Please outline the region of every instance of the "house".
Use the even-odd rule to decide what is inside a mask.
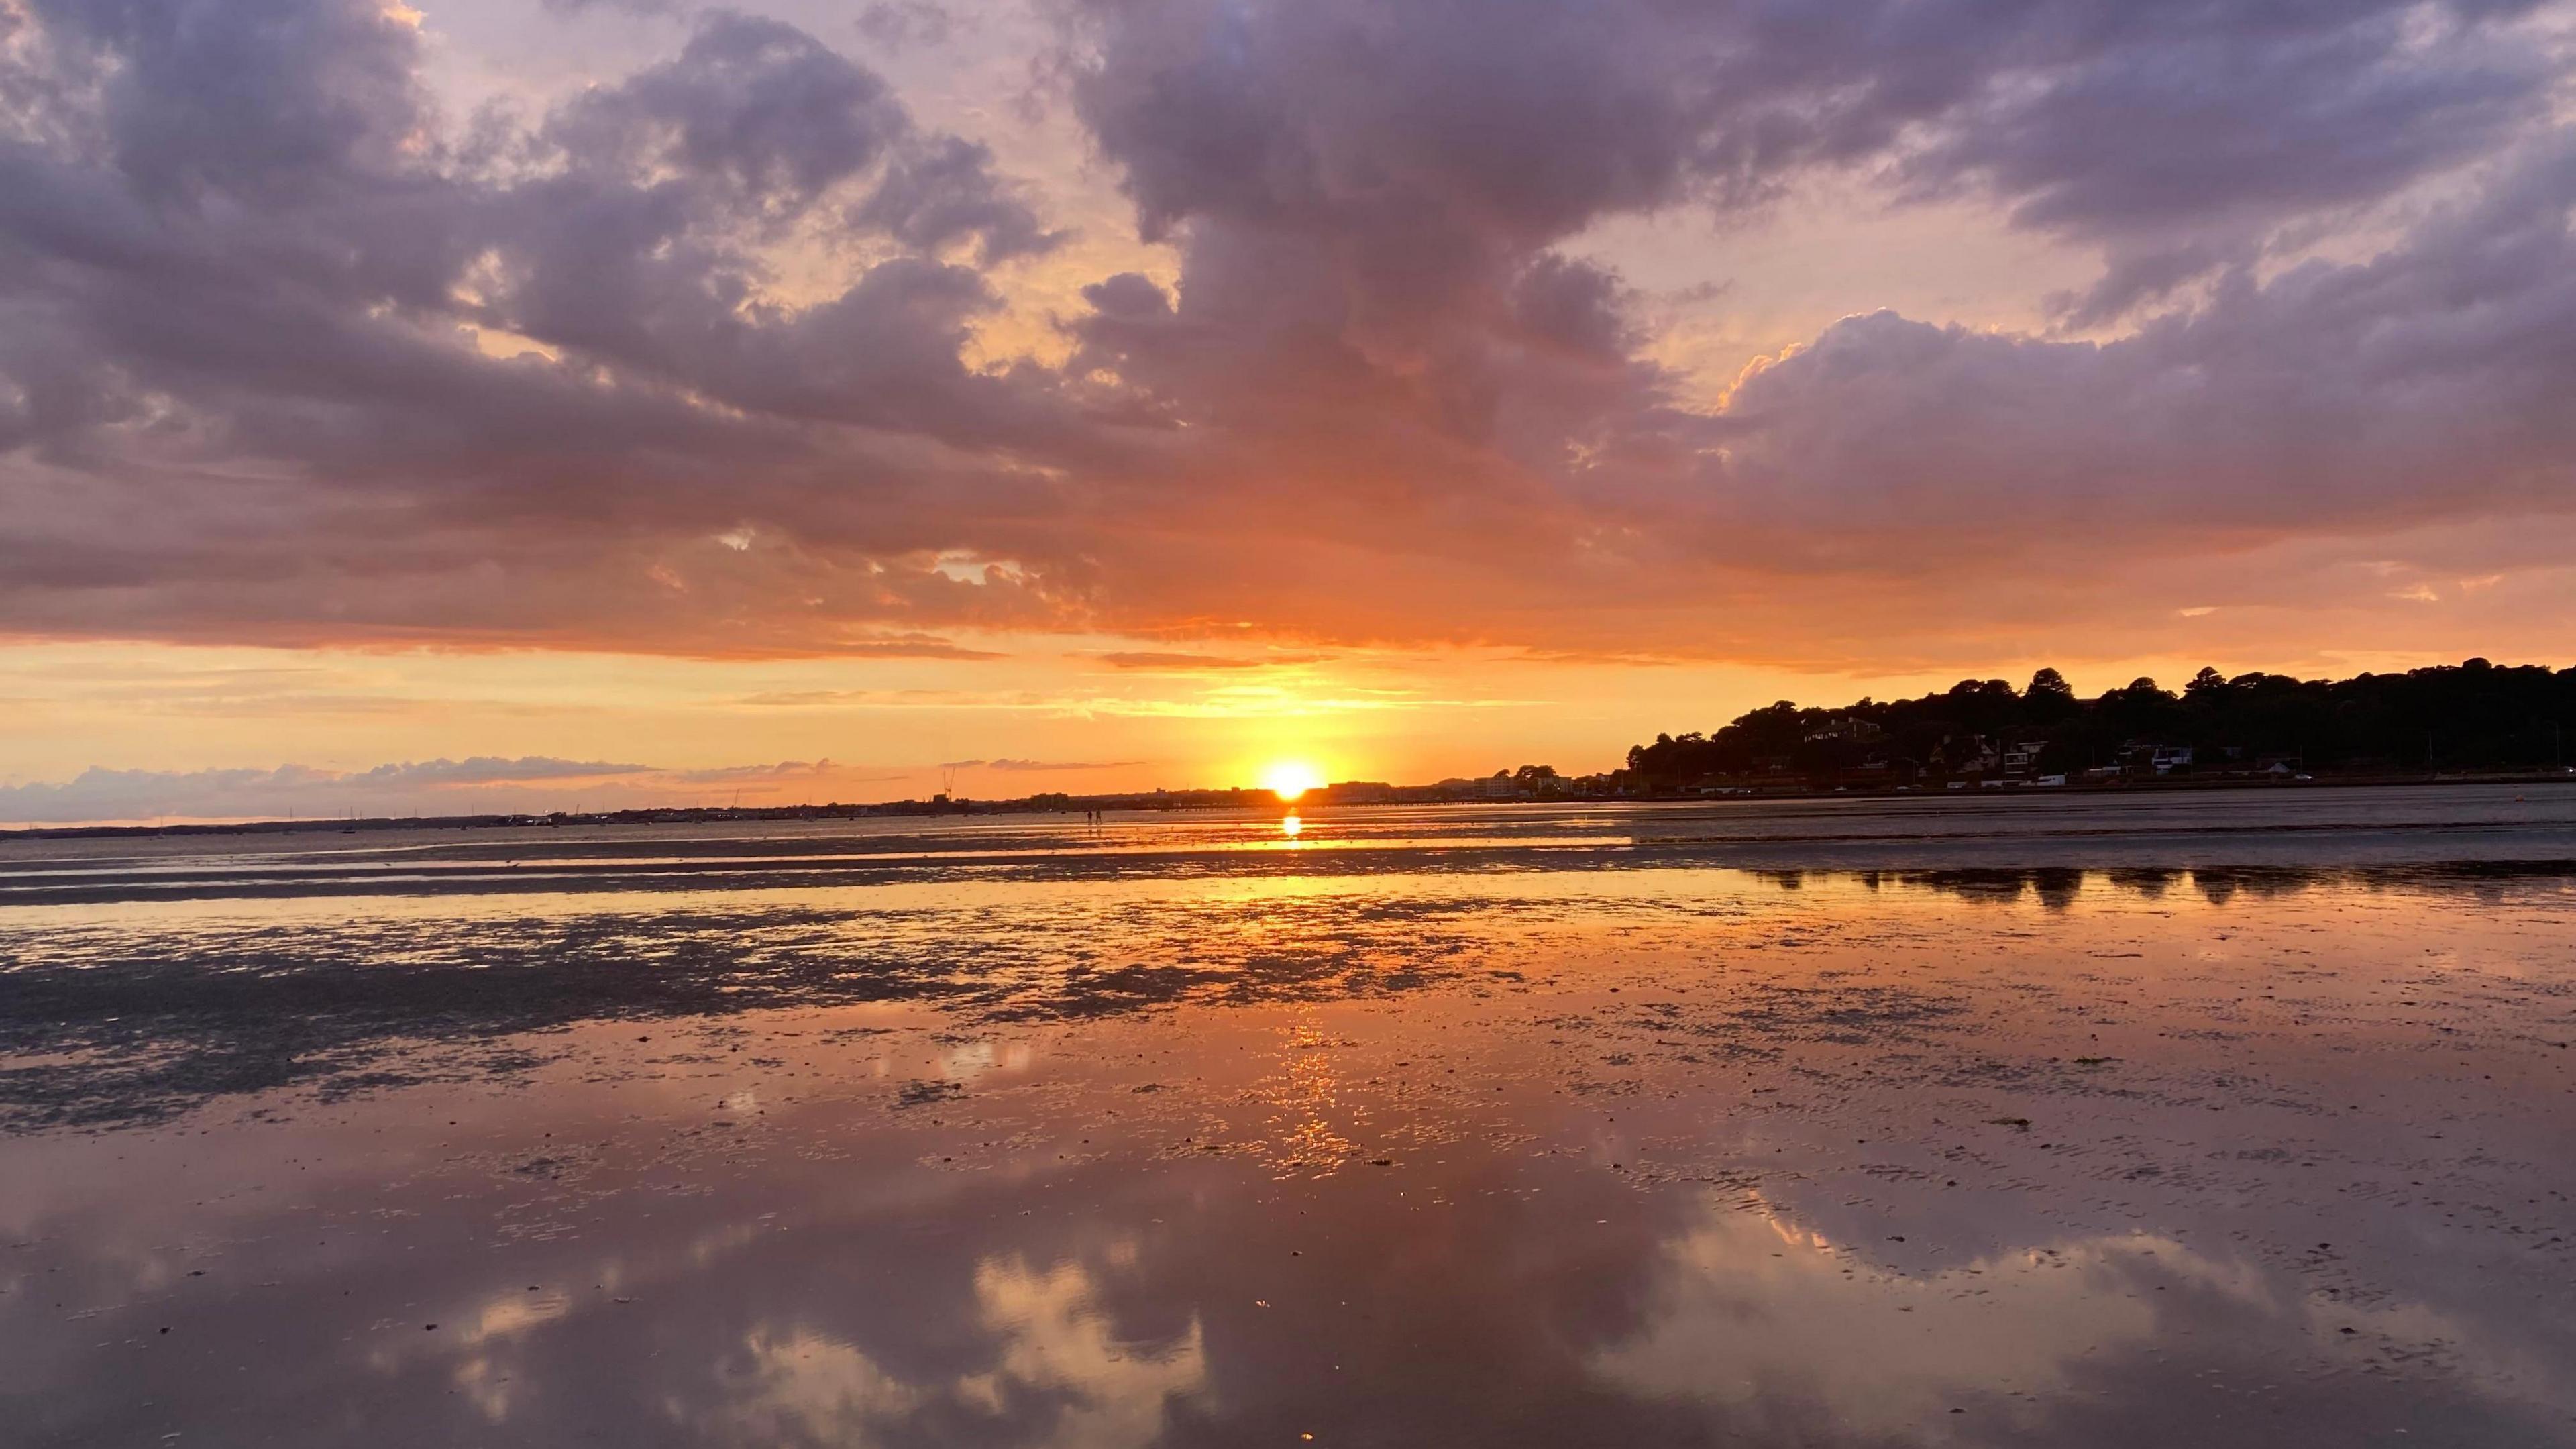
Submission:
[[[1806,742],[1848,741],[1856,743],[1866,743],[1883,739],[1887,732],[1872,721],[1847,715],[1833,718],[1804,736]]]
[[[2167,744],[2148,739],[2131,739],[2121,746],[2121,757],[2125,773],[2136,778],[2161,777],[2179,771],[2189,773],[2196,759],[2193,746]]]
[[[1441,780],[1433,787],[1441,797],[1453,799],[1514,799],[1527,798],[1530,792],[1523,788],[1508,771],[1498,771],[1494,776],[1480,778],[1453,777]]]
[[[2040,757],[2047,747],[2047,740],[2037,740],[2009,744],[2001,752],[2000,767],[2006,776],[2026,776],[2035,772]]]

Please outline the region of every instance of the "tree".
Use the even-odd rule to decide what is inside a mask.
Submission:
[[[2027,720],[2040,725],[2054,726],[2078,714],[2081,708],[2071,685],[2059,671],[2053,668],[2042,668],[2036,672],[2022,697],[2022,713]]]
[[[2301,768],[2377,772],[2423,768],[2433,758],[2444,768],[2546,768],[2564,762],[2566,735],[2576,731],[2576,669],[2499,665],[2477,658],[2458,665],[2324,682],[2252,671],[2228,679],[2203,669],[2180,698],[2145,676],[2091,700],[2076,699],[2056,670],[2041,670],[2018,695],[2002,682],[1971,680],[1915,700],[1859,701],[1843,710],[1806,709],[1787,701],[1746,713],[1711,735],[1662,736],[1629,752],[1630,769],[1648,790],[1750,774],[1784,758],[1820,782],[1867,756],[1884,754],[1896,778],[1905,778],[1951,742],[1982,734],[1991,742],[2047,741],[2042,774],[2113,762],[2131,741],[2194,746],[2253,771],[2266,756],[2297,759]],[[1852,723],[1870,726],[1867,744]]]

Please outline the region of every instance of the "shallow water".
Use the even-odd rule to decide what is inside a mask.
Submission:
[[[821,827],[11,842],[0,853],[0,1420],[32,1444],[2034,1444],[2576,1445],[2576,792],[2454,788],[1978,801],[1728,802],[1678,809],[1310,812],[1292,843],[1274,819],[834,823]]]

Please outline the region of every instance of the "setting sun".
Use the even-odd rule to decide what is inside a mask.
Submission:
[[[1310,791],[1320,788],[1326,783],[1319,771],[1303,761],[1281,761],[1268,766],[1261,783],[1285,803],[1295,801]]]

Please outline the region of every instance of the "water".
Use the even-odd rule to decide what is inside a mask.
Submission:
[[[1275,817],[838,822],[813,826],[9,842],[0,863],[0,1410],[30,1444],[1801,1445],[2576,1444],[2576,791],[2468,788],[1306,813],[1293,839]]]

